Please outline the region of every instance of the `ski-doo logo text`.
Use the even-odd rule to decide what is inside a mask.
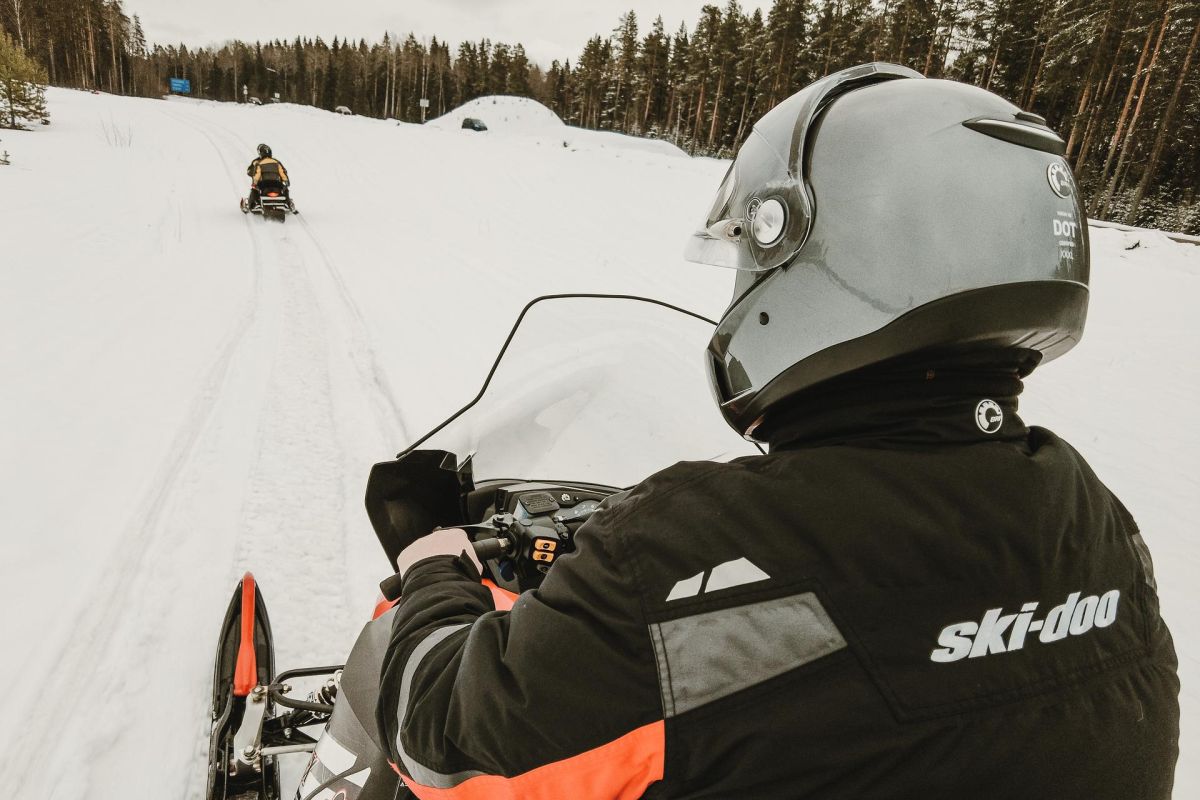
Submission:
[[[1025,645],[1027,635],[1037,633],[1037,640],[1043,643],[1052,643],[1070,636],[1086,634],[1094,628],[1108,627],[1116,620],[1120,591],[1115,589],[1098,596],[1092,595],[1080,599],[1081,592],[1071,592],[1066,602],[1051,609],[1044,620],[1035,620],[1034,615],[1038,607],[1038,602],[1026,602],[1018,613],[1004,614],[1002,607],[987,610],[980,622],[969,621],[952,624],[942,629],[936,642],[940,647],[931,651],[930,660],[939,663],[949,663],[965,658],[974,658],[1022,649]]]

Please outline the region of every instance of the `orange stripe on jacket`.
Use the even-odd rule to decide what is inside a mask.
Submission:
[[[504,611],[511,610],[518,596],[518,595],[500,587],[492,581],[485,578],[481,582],[491,593],[494,605],[497,610]]]
[[[496,609],[503,611],[511,610],[518,596],[514,593],[500,587],[488,579],[483,579],[482,583],[490,592]],[[399,600],[388,600],[380,595],[373,610],[372,620],[377,619],[396,605]]]
[[[643,795],[648,787],[664,777],[665,723],[660,720],[632,731],[613,741],[570,758],[544,765],[512,778],[490,775],[472,777],[452,788],[444,789],[422,786],[400,772],[405,783],[420,800],[584,800],[635,800]]]

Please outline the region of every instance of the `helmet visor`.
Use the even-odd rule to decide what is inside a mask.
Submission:
[[[685,258],[693,262],[748,271],[758,271],[771,268],[757,263],[745,239],[754,236],[770,236],[777,241],[780,237],[781,223],[786,224],[787,208],[782,208],[783,221],[778,219],[782,205],[778,200],[767,206],[768,213],[755,225],[760,210],[772,187],[785,190],[793,184],[784,155],[779,152],[757,130],[753,130],[726,175],[718,191],[716,199],[706,218],[704,226],[690,238],[685,249]],[[762,225],[768,216],[772,217],[769,228]]]
[[[787,264],[800,250],[810,232],[814,203],[803,166],[809,132],[817,116],[835,96],[853,88],[895,78],[921,78],[920,73],[894,65],[875,63],[844,70],[820,79],[776,106],[756,123],[722,183],[703,228],[694,233],[685,248],[684,256],[688,261],[759,273]]]

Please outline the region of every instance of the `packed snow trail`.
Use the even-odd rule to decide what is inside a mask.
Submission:
[[[0,367],[7,389],[0,399],[0,519],[5,531],[0,587],[9,657],[0,664],[9,722],[0,733],[0,782],[14,795],[44,798],[199,798],[203,791],[207,709],[214,641],[229,595],[244,570],[255,571],[271,612],[280,668],[342,661],[388,569],[360,504],[367,471],[471,397],[521,305],[537,294],[572,291],[641,292],[716,316],[728,301],[731,273],[683,264],[681,245],[707,207],[728,162],[688,158],[667,144],[572,129],[506,102],[476,101],[470,113],[494,124],[486,135],[459,130],[453,119],[424,127],[337,116],[309,108],[127,99],[52,89],[50,128],[3,135],[15,164],[0,170]],[[1176,245],[1153,233],[1093,231],[1096,265],[1088,333],[1078,350],[1035,374],[1022,401],[1022,416],[1068,437],[1134,512],[1156,557],[1163,605],[1180,653],[1185,718],[1177,797],[1200,795],[1200,762],[1192,755],[1200,716],[1200,594],[1193,586],[1200,550],[1190,533],[1200,509],[1200,428],[1192,419],[1191,400],[1200,390],[1200,323],[1193,309],[1200,283],[1200,249]],[[248,189],[244,169],[260,140],[269,143],[290,170],[300,214],[281,225],[238,213],[236,201]]]

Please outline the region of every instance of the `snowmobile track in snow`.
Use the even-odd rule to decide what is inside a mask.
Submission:
[[[51,672],[41,681],[38,712],[20,714],[26,727],[6,763],[20,766],[12,777],[2,779],[18,795],[36,796],[36,791],[26,789],[29,780],[68,773],[49,762],[56,750],[50,743],[75,734],[97,744],[100,721],[78,718],[84,695],[117,696],[124,694],[122,684],[126,676],[119,665],[106,675],[101,668],[114,659],[111,643],[144,586],[138,578],[155,567],[147,561],[161,532],[164,515],[202,436],[210,422],[232,364],[255,321],[262,288],[261,276],[256,270],[250,297],[244,304],[211,365],[165,459],[137,511],[131,517],[109,561],[98,569],[99,580],[91,599],[71,629],[68,647]],[[80,674],[102,678],[100,684],[79,681]],[[250,234],[258,265],[259,245]]]
[[[280,662],[300,663],[323,651],[330,662],[344,657],[342,637],[328,635],[331,629],[351,636],[363,619],[349,608],[345,477],[349,460],[342,446],[332,384],[340,379],[342,397],[368,387],[371,435],[390,442],[405,438],[396,402],[376,358],[361,315],[350,297],[334,261],[305,220],[295,240],[283,227],[263,226],[248,217],[242,223],[250,241],[253,275],[250,293],[220,345],[165,458],[99,576],[84,610],[71,627],[63,656],[42,681],[36,700],[21,714],[26,726],[5,763],[21,767],[6,783],[19,794],[60,798],[84,796],[87,787],[107,782],[93,773],[57,769],[53,761],[62,746],[88,764],[103,751],[136,752],[149,744],[124,740],[125,714],[152,711],[143,706],[160,689],[198,678],[192,700],[176,714],[197,727],[163,724],[177,737],[179,729],[197,731],[192,759],[177,770],[178,785],[159,788],[164,796],[197,797],[203,793],[206,733],[198,722],[206,717],[211,666],[210,637],[215,637],[219,613],[210,632],[170,630],[171,605],[212,595],[224,597],[245,568],[256,571],[266,586],[288,591],[269,603],[278,633]],[[229,514],[229,529],[196,531],[193,520],[206,518],[206,506],[230,499],[212,496],[213,471],[229,460],[215,455],[245,427],[255,431],[253,447],[238,458],[246,474],[243,502]],[[166,108],[166,115],[208,142],[235,191],[241,192],[240,168],[231,159],[246,146],[233,131]],[[202,662],[182,665],[177,675],[146,675],[143,654],[160,646],[186,653],[181,637],[201,640]],[[167,207],[162,223],[182,241],[184,222],[181,209]],[[349,358],[332,351],[329,330],[342,330]],[[342,362],[353,363],[353,373],[340,369]]]

